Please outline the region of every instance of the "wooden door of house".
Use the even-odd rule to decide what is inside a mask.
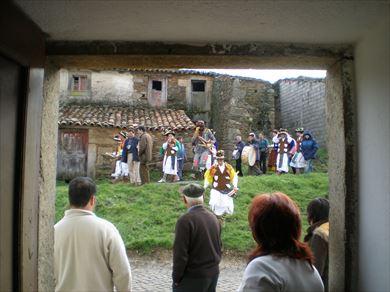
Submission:
[[[88,145],[88,130],[60,129],[58,139],[57,178],[68,180],[78,176],[87,176],[87,167]]]

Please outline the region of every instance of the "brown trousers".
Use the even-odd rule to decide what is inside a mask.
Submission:
[[[149,169],[148,165],[142,162],[141,161],[140,167],[140,171],[141,183],[143,184],[148,183],[150,182]]]

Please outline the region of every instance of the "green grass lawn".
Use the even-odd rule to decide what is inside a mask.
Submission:
[[[125,183],[112,184],[107,180],[97,180],[98,188],[96,214],[112,222],[119,230],[128,249],[144,253],[148,253],[158,249],[171,249],[173,240],[175,223],[178,217],[186,211],[180,197],[179,190],[180,185],[171,183],[161,184],[153,183],[139,187],[133,187]],[[256,194],[279,191],[286,193],[300,205],[304,232],[307,227],[305,208],[311,199],[319,196],[324,197],[328,194],[328,177],[326,173],[312,173],[312,174],[296,176],[289,174],[281,176],[271,175],[266,175],[258,177],[244,177],[239,180],[239,195],[235,200],[235,213],[227,218],[222,233],[223,244],[225,252],[245,253],[252,248],[254,243],[249,230],[247,222],[248,207],[252,199]],[[63,182],[57,182],[56,211],[56,222],[61,219],[68,206],[67,191],[67,185]],[[209,196],[208,190],[205,198],[207,204]]]

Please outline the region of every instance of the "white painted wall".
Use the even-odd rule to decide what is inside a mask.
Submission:
[[[130,102],[133,98],[134,89],[133,88],[133,76],[130,74],[122,74],[118,72],[108,71],[97,72],[92,72],[91,82],[92,96],[94,100],[105,101]]]
[[[385,22],[377,26],[358,43],[355,50],[356,64],[356,76],[358,113],[359,183],[359,210],[360,214],[359,231],[359,286],[361,291],[390,291],[390,56],[390,27],[389,16]]]

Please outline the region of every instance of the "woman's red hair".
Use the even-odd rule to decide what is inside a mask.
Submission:
[[[249,224],[254,238],[257,243],[257,247],[249,256],[250,261],[255,258],[260,256],[272,254],[278,256],[283,256],[298,259],[306,260],[313,265],[313,255],[307,244],[300,242],[301,230],[301,224],[299,207],[286,195],[277,191],[277,193],[257,195],[252,201],[248,215]]]

